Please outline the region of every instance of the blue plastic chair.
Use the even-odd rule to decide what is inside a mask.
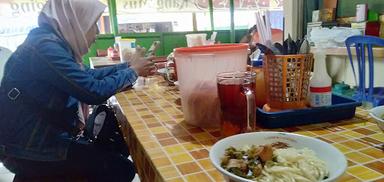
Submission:
[[[354,98],[359,101],[364,102],[368,102],[372,103],[373,107],[380,105],[384,105],[384,88],[374,88],[374,62],[373,49],[372,51],[373,46],[384,46],[384,40],[378,37],[370,36],[352,36],[347,38],[345,42],[347,49],[349,57],[356,83],[358,86],[357,94]],[[351,52],[351,46],[354,46],[356,50],[357,63],[358,67],[358,82],[356,79],[356,74],[355,67],[353,63],[353,58]],[[366,82],[366,48],[367,50],[368,56],[369,86],[367,91]]]

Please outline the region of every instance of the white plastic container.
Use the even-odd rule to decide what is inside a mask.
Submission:
[[[356,22],[361,22],[366,21],[367,17],[367,15],[368,5],[366,4],[357,4],[356,7]]]
[[[179,48],[175,49],[175,57],[179,86],[181,97],[182,108],[186,122],[193,125],[201,127],[216,127],[220,126],[220,110],[216,78],[217,74],[221,72],[244,71],[246,70],[247,62],[247,54],[248,44],[215,44],[217,45],[205,46],[201,46],[189,48]]]
[[[187,45],[188,47],[201,46],[205,45],[207,34],[205,33],[201,33],[203,34],[188,34],[184,35],[186,36]]]
[[[323,49],[319,48],[314,54],[314,72],[312,77],[310,80],[310,103],[311,107],[317,107],[328,106],[332,104],[332,80],[330,76],[328,75],[326,67],[326,55]]]
[[[134,39],[119,39],[117,43],[118,43],[119,47],[120,51],[119,49],[120,58],[121,62],[127,62],[126,58],[130,56],[127,56],[127,54],[133,54],[136,50],[136,40]]]

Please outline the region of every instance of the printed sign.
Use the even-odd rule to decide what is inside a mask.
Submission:
[[[0,16],[7,17],[17,17],[24,14],[37,14],[40,12],[44,5],[47,0],[0,0]]]
[[[25,15],[36,14],[37,16],[40,11],[41,11],[47,0],[0,0],[0,16],[5,17],[17,17]],[[105,4],[107,4],[107,0],[99,0]]]
[[[118,13],[132,13],[155,12],[184,12],[209,11],[209,0],[120,0],[116,1],[117,5]],[[234,0],[235,9],[239,10],[260,9],[282,9],[283,5],[283,0]],[[213,6],[214,10],[228,10],[230,6],[230,0],[213,0]]]
[[[116,4],[118,13],[134,13],[157,12],[180,12],[209,11],[209,0],[116,0]],[[41,10],[47,0],[0,0],[0,16],[7,17],[16,17],[21,16],[25,14],[38,14]],[[256,8],[265,9],[282,9],[283,4],[283,0],[234,0],[235,9],[239,10],[258,9]],[[229,9],[229,0],[213,0],[213,4],[214,10],[225,10]],[[107,4],[107,0],[99,0],[104,3]]]

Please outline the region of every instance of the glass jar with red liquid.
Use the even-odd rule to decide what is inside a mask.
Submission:
[[[253,72],[227,72],[217,74],[218,94],[220,102],[221,112],[221,133],[222,137],[225,137],[241,133],[253,131],[255,128],[255,104],[256,106],[254,90],[256,74]]]

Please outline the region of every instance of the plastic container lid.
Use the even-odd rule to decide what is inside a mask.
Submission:
[[[174,49],[175,53],[189,53],[204,52],[208,52],[225,51],[244,50],[244,49],[247,50],[249,46],[247,45],[249,44],[215,44],[213,45],[200,46],[192,47],[188,47],[178,48]]]

